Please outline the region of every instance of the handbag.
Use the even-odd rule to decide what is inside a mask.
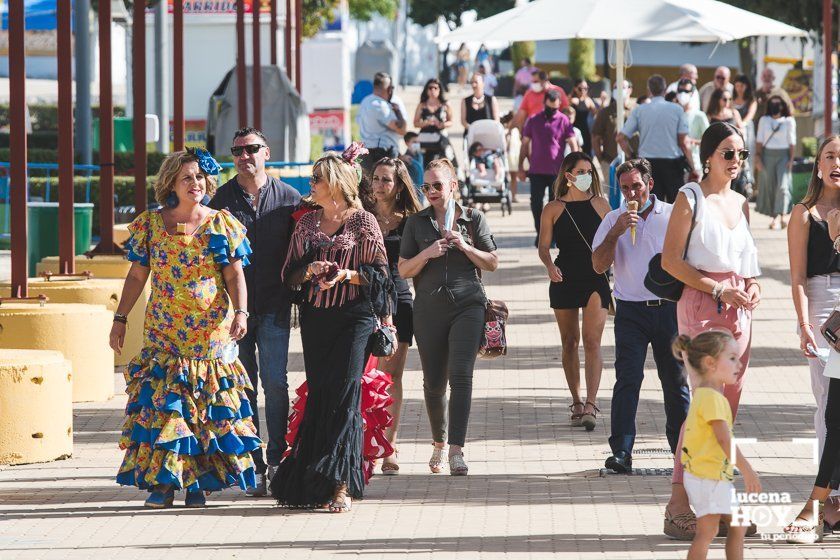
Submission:
[[[825,339],[834,350],[840,352],[840,311],[835,309],[821,326],[820,330]]]
[[[476,267],[476,272],[480,287],[485,300],[485,312],[483,329],[477,354],[478,358],[491,359],[507,355],[506,325],[509,315],[508,307],[503,300],[492,300],[488,298],[481,278],[481,270]],[[468,207],[467,214],[470,219],[468,227],[473,246],[475,242],[474,226],[472,221],[473,209]]]
[[[372,355],[379,357],[387,357],[391,356],[395,353],[397,345],[396,337],[392,327],[383,324],[377,320],[377,325],[372,334],[369,341]]]
[[[644,287],[661,299],[676,302],[680,299],[684,288],[684,283],[674,277],[662,268],[662,253],[660,252],[653,256],[649,262],[648,267],[648,271],[644,279]],[[684,260],[687,255],[691,237],[695,224],[697,200],[697,195],[693,189],[689,189],[695,199],[695,207],[692,211],[691,223],[683,255]]]
[[[567,208],[566,213],[577,231],[579,235],[589,249],[591,254],[594,252],[591,246],[582,233],[572,215]],[[616,312],[616,303],[611,287],[610,289],[610,300],[608,306],[608,315],[615,316]],[[609,285],[609,278],[606,272],[602,274],[607,282],[608,287]]]

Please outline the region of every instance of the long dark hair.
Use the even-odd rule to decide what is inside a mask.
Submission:
[[[382,166],[389,167],[394,170],[395,187],[402,188],[398,191],[400,195],[396,201],[396,210],[406,217],[419,211],[422,207],[417,196],[415,187],[405,164],[401,159],[385,157],[377,161],[372,168],[370,175],[361,187],[361,197],[364,209],[375,214],[375,198],[372,191],[372,178],[377,169]]]
[[[728,93],[734,98],[734,93],[731,93],[726,90],[719,89],[715,89],[712,94],[705,112],[710,117],[719,115],[721,112],[721,101],[724,95]]]
[[[704,133],[701,139],[699,151],[701,164],[705,170],[705,163],[714,153],[723,140],[733,135],[738,135],[743,142],[744,138],[740,130],[736,126],[725,122],[717,121],[710,124]],[[707,175],[704,170],[703,177]]]
[[[774,99],[777,99],[781,104],[781,116],[786,117],[791,117],[791,109],[789,105],[784,98],[779,95],[771,95],[767,100],[765,115],[772,117],[771,109],[771,105]]]
[[[558,199],[567,194],[570,187],[569,183],[564,174],[571,171],[579,161],[583,160],[589,162],[591,167],[592,179],[590,189],[590,193],[597,196],[603,196],[599,178],[594,166],[592,158],[584,152],[580,151],[575,151],[566,155],[553,185],[553,189],[555,194],[555,198]]]
[[[821,144],[817,152],[811,176],[806,193],[801,202],[801,203],[810,209],[817,201],[821,195],[824,187],[823,179],[818,176],[819,170],[819,163],[824,150],[829,143],[836,140],[840,140],[840,136],[836,135],[830,135]]]
[[[753,87],[751,81],[747,75],[743,74],[739,74],[733,81],[733,83],[740,83],[744,84],[744,101],[748,106],[754,100],[754,96]],[[733,87],[733,98],[734,100],[735,90]]]
[[[438,86],[439,90],[439,94],[438,99],[442,105],[446,103],[446,100],[444,96],[444,91],[440,81],[436,78],[430,78],[426,83],[423,88],[420,98],[420,103],[426,103],[429,98],[428,89],[430,85],[434,84]]]

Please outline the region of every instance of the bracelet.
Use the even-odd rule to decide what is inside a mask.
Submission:
[[[805,322],[801,322],[799,325],[801,329],[802,328],[806,326],[813,330],[813,325],[809,323]]]
[[[128,316],[117,313],[115,313],[113,319],[114,322],[118,322],[127,325],[127,317]]]
[[[840,236],[839,236],[834,239],[833,244],[834,251],[840,253]]]
[[[310,269],[311,264],[306,267],[304,276],[303,281],[308,281],[311,279],[313,275]]]
[[[246,318],[247,319],[250,315],[248,311],[243,309],[234,309],[234,314],[243,314]]]

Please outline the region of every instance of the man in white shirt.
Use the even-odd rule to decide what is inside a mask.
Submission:
[[[361,158],[361,163],[365,171],[369,172],[372,165],[383,157],[396,157],[399,153],[399,141],[407,131],[404,107],[393,96],[394,89],[390,75],[384,72],[379,72],[374,76],[373,85],[373,93],[365,97],[360,105],[357,117],[361,139],[370,152]]]
[[[628,211],[626,205],[607,214],[598,229],[593,240],[593,269],[602,274],[614,265],[614,293],[617,305],[614,324],[616,356],[615,363],[616,381],[612,398],[610,446],[613,454],[605,462],[605,467],[620,473],[629,473],[632,469],[632,453],[636,432],[635,422],[648,345],[651,345],[663,391],[666,420],[666,435],[671,451],[675,453],[681,427],[686,417],[689,405],[689,390],[682,367],[672,354],[671,345],[678,332],[676,303],[659,299],[645,287],[644,281],[651,258],[662,251],[672,205],[658,200],[651,193],[653,183],[651,165],[644,159],[627,160],[616,169],[616,178],[625,200],[638,202],[638,211]]]
[[[731,72],[729,68],[724,66],[720,66],[715,71],[714,77],[713,81],[708,82],[701,87],[699,91],[700,101],[701,104],[700,109],[705,112],[708,112],[708,105],[711,99],[712,95],[716,89],[725,90],[732,93],[734,87],[730,80]]]
[[[693,92],[689,101],[689,111],[694,111],[701,110],[700,103],[700,97],[697,89],[698,71],[696,66],[689,63],[687,63],[680,66],[680,74],[677,80],[668,85],[665,93],[678,92],[680,82],[683,80],[690,80],[694,87]]]

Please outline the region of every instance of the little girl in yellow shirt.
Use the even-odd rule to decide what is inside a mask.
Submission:
[[[735,461],[744,478],[747,493],[756,493],[762,491],[757,475],[749,463],[732,443],[732,415],[730,406],[723,394],[723,385],[735,383],[740,364],[737,344],[731,334],[724,331],[708,331],[691,338],[685,335],[679,336],[672,345],[674,354],[699,374],[701,381],[694,391],[685,423],[682,453],[682,461],[684,468],[684,486],[697,518],[696,532],[688,554],[688,560],[706,559],[709,545],[718,533],[721,515],[731,515],[738,506],[733,485],[734,476],[731,453],[736,453]],[[747,527],[730,526],[726,542],[726,559],[743,559],[743,543]]]

